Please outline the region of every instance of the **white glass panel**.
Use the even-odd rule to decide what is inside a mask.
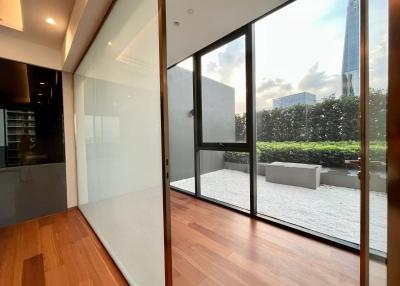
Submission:
[[[126,277],[132,285],[164,285],[163,213],[162,196],[162,169],[159,73],[159,50],[157,1],[153,0],[139,1],[121,0],[116,2],[110,14],[75,74],[75,100],[78,172],[79,206],[82,211]]]

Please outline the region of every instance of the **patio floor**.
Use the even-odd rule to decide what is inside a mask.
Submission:
[[[311,230],[358,244],[360,239],[360,191],[356,189],[324,185],[315,190],[299,187],[266,182],[264,176],[258,176],[257,181],[258,212]],[[201,187],[202,195],[235,205],[249,210],[249,174],[233,170],[224,169],[201,175]],[[382,192],[370,192],[370,242],[371,248],[381,251],[386,252],[387,238],[386,234],[387,224],[387,194]],[[189,191],[194,193],[194,178],[171,182],[172,186]]]

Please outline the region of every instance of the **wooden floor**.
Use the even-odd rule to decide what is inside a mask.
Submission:
[[[26,222],[9,227],[0,229],[0,286],[25,285],[33,286],[48,285],[55,285],[59,286],[68,285],[128,285],[109,256],[88,225],[78,209],[73,209],[68,212]]]
[[[347,252],[281,229],[228,210],[173,191],[171,197],[173,272],[174,286],[207,285],[274,285],[323,285],[359,285],[359,256]],[[78,210],[74,209],[65,213],[34,220],[6,228],[0,229],[0,286],[19,285],[126,285],[126,282]]]
[[[265,223],[191,197],[177,192],[172,192],[172,241],[174,286],[207,285],[271,285],[275,286],[284,285],[314,285],[318,286],[339,285],[359,285],[359,256],[350,253],[278,228]]]

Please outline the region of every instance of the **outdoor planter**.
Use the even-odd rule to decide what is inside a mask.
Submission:
[[[265,176],[267,181],[274,183],[289,185],[298,186],[306,188],[315,189],[320,185],[320,175],[322,167],[321,165],[302,164],[298,163],[278,162],[274,162],[265,165]]]

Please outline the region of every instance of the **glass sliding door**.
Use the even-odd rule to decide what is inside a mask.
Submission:
[[[164,259],[163,191],[160,87],[158,1],[143,0],[139,1],[122,0],[116,1],[111,11],[74,75],[79,208],[101,240],[131,285],[165,285]]]
[[[359,0],[314,1],[310,0],[297,0],[255,23],[255,58],[258,178],[257,183],[257,209],[259,214],[301,227],[304,230],[356,248],[360,242],[360,194],[358,174],[359,166],[355,164],[360,155],[360,88],[359,83],[360,65]],[[385,248],[379,239],[372,242],[377,249]],[[383,222],[377,222],[377,227],[381,227]]]

